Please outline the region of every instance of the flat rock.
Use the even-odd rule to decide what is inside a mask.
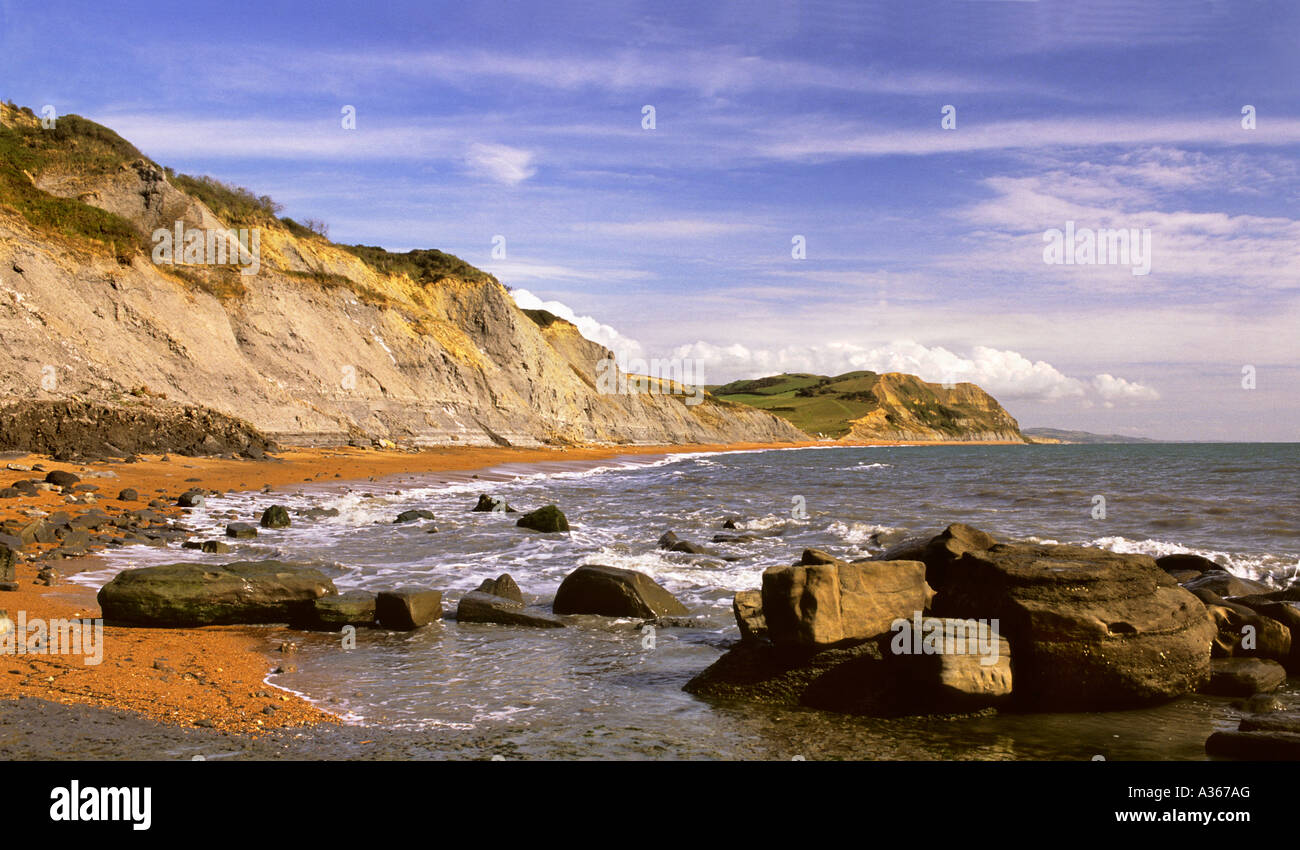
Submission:
[[[477,591],[471,591],[463,596],[458,604],[456,618],[459,623],[493,623],[497,624],[546,628],[557,628],[565,626],[564,622],[557,617],[542,613],[527,610],[522,602],[491,594]]]
[[[319,597],[337,592],[329,578],[314,568],[277,561],[251,561],[217,566],[183,563],[124,570],[99,590],[98,600],[106,621],[142,625],[183,627],[222,624],[288,623],[292,621]]]
[[[337,631],[348,625],[359,627],[373,626],[376,619],[376,594],[368,591],[352,590],[340,594],[321,596],[315,600],[303,619],[296,623],[297,627],[318,630]]]

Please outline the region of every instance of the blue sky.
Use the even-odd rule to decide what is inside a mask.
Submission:
[[[1023,423],[1180,439],[1295,440],[1300,413],[1300,5],[1288,2],[951,2],[667,3],[88,3],[0,1],[0,95],[37,109],[46,104],[109,124],[155,159],[186,173],[208,173],[276,197],[291,217],[325,219],[335,241],[445,249],[497,274],[527,307],[546,302],[601,341],[633,356],[693,357],[709,382],[787,371],[907,370],[931,380],[974,380],[994,393]],[[1150,273],[1133,275],[1133,264],[1047,264],[1044,234],[1070,222],[1079,230],[1118,229],[1150,233]],[[341,109],[356,107],[356,130],[342,129]],[[955,107],[956,129],[941,127],[943,106]],[[492,258],[493,237],[505,237],[506,258]],[[1255,107],[1255,129],[1242,128],[1244,105]],[[792,257],[793,237],[805,237],[806,258]],[[655,107],[655,129],[642,128],[645,105]],[[1241,386],[1246,366],[1254,368],[1255,390]]]

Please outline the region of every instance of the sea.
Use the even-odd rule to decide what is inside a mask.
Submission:
[[[1214,559],[1236,575],[1279,585],[1300,574],[1300,444],[1181,444],[829,447],[620,457],[602,461],[507,464],[475,472],[396,476],[375,481],[315,484],[212,497],[184,521],[197,539],[220,538],[228,521],[254,521],[271,504],[289,507],[294,525],[239,542],[228,555],[134,546],[111,552],[71,580],[98,588],[120,569],[186,560],[209,562],[273,558],[316,565],[332,576],[339,590],[419,585],[442,590],[446,611],[484,579],[510,573],[531,603],[547,610],[563,577],[583,563],[642,570],[678,597],[690,611],[687,625],[649,629],[640,621],[578,616],[563,630],[442,621],[412,633],[359,629],[352,649],[336,634],[294,633],[300,648],[268,682],[295,692],[352,723],[428,734],[430,757],[520,759],[849,759],[993,760],[1204,759],[1204,740],[1216,729],[1236,728],[1231,701],[1202,695],[1136,711],[1063,714],[992,714],[974,717],[878,719],[699,699],[681,689],[738,638],[730,603],[737,590],[758,588],[765,567],[793,563],[810,546],[850,560],[878,554],[886,544],[963,522],[1007,540],[1073,543],[1154,555],[1188,552]],[[568,517],[572,533],[552,536],[516,528],[517,514],[470,511],[480,494],[499,495],[521,511],[556,503]],[[666,552],[656,542],[668,530],[711,551],[703,556]],[[436,520],[394,525],[395,515],[410,508],[433,511]],[[267,628],[268,650],[286,633]],[[716,535],[748,537],[743,542],[713,541]],[[1300,695],[1293,679],[1283,695]]]

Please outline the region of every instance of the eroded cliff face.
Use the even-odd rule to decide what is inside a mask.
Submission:
[[[594,378],[597,360],[612,355],[565,323],[544,330],[517,308],[506,289],[494,280],[449,277],[419,284],[406,275],[382,274],[339,245],[274,226],[260,228],[260,273],[157,264],[138,250],[121,259],[92,241],[56,235],[0,203],[0,401],[65,398],[128,404],[140,396],[206,407],[244,420],[283,443],[333,444],[365,436],[416,445],[451,444],[671,443],[803,440],[807,435],[769,413],[713,401],[688,406],[680,396],[599,393]],[[113,212],[136,225],[144,240],[157,227],[217,228],[228,225],[201,202],[175,188],[157,165],[140,158],[97,173],[53,170],[28,176],[39,190]]]
[[[904,373],[883,373],[872,390],[881,405],[866,416],[850,421],[850,431],[843,439],[851,441],[877,439],[911,441],[958,440],[965,441],[1001,441],[1024,442],[1017,421],[990,395],[975,384],[958,383],[949,388]]]

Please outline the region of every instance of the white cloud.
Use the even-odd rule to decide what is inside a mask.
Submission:
[[[638,358],[644,356],[641,344],[635,340],[625,336],[612,327],[602,323],[590,316],[578,316],[572,308],[562,302],[551,300],[544,300],[526,289],[515,289],[511,293],[520,309],[538,309],[545,310],[576,325],[580,333],[587,339],[607,347],[621,357]]]
[[[1107,406],[1113,406],[1115,402],[1130,402],[1153,401],[1160,399],[1159,393],[1152,388],[1137,382],[1103,373],[1095,376],[1092,382],[1093,388]]]
[[[845,343],[832,343],[771,349],[751,348],[742,344],[718,345],[702,341],[678,347],[673,353],[675,357],[698,359],[709,384],[786,372],[805,372],[833,375],[856,370],[910,373],[932,382],[974,382],[1000,400],[1053,401],[1070,398],[1085,400],[1094,393],[1105,402],[1155,400],[1159,396],[1150,387],[1110,375],[1099,375],[1090,382],[1066,375],[1044,360],[1033,361],[1018,352],[975,345],[967,357],[940,346],[929,347],[911,340],[898,340],[886,346],[871,348]]]
[[[530,151],[499,144],[475,143],[470,146],[466,161],[471,172],[508,185],[515,185],[536,174],[536,168],[532,165],[533,155]]]

